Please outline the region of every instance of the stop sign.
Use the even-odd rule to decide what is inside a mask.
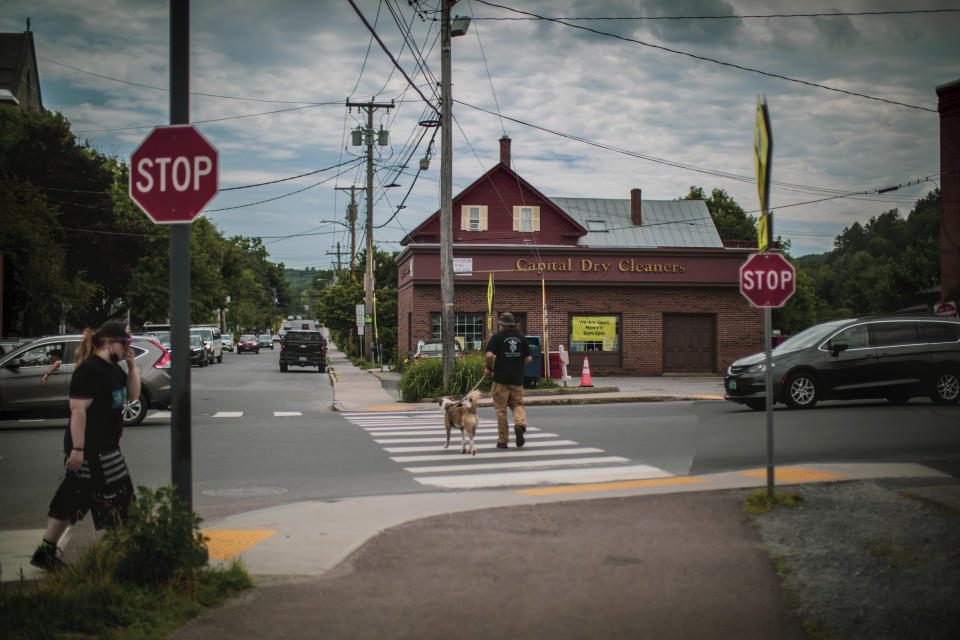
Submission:
[[[218,192],[218,151],[190,124],[155,128],[132,154],[130,166],[129,195],[155,223],[190,223]]]
[[[740,291],[750,302],[754,307],[782,307],[795,291],[795,270],[788,260],[778,253],[766,253],[751,255],[740,269]]]

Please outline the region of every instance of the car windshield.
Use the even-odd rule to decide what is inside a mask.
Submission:
[[[194,346],[198,346],[203,344],[203,342],[200,336],[195,334],[194,334],[192,335],[191,336],[191,345]]]
[[[268,334],[262,334],[258,337],[260,337],[260,339],[269,339],[272,337]]]
[[[773,352],[781,353],[803,349],[816,345],[842,325],[846,324],[850,320],[839,320],[813,326],[791,337],[776,347]]]
[[[255,335],[251,335],[247,334],[249,335],[242,335],[240,339],[242,341],[255,341],[256,339]]]

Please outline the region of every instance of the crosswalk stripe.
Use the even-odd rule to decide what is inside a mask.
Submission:
[[[274,411],[273,415],[276,417],[294,417],[303,415],[303,413],[298,411]]]
[[[548,484],[572,484],[606,482],[671,477],[671,475],[661,469],[647,465],[631,465],[612,467],[587,467],[579,469],[562,469],[492,474],[466,474],[442,476],[417,476],[413,479],[420,484],[448,489],[468,489],[513,486],[526,486]]]
[[[404,437],[376,438],[374,441],[379,444],[390,444],[419,443],[445,441],[444,432],[442,430],[428,437],[416,437],[412,436]],[[548,433],[526,433],[527,440],[534,439],[557,438],[556,434]],[[477,442],[484,440],[495,440],[499,437],[494,433],[489,435],[480,434],[475,437]],[[460,440],[460,434],[451,432],[451,442]],[[392,437],[397,434],[391,434]]]
[[[463,464],[409,467],[404,468],[411,473],[437,473],[453,471],[468,471],[513,468],[528,468],[562,466],[580,466],[588,464],[628,463],[629,459],[617,456],[553,460],[525,460],[517,461],[511,460],[502,462],[470,464],[466,469]]]
[[[434,445],[426,446],[396,447],[384,447],[385,452],[393,454],[412,453],[441,450],[444,446],[445,440],[438,441],[435,437],[428,441],[436,443]],[[524,449],[531,448],[565,447],[576,446],[577,442],[569,440],[553,439],[555,440],[533,441],[527,441]],[[475,440],[479,448],[482,443],[496,442],[497,436],[493,435],[481,438],[479,437]],[[451,437],[450,449],[460,446],[461,441],[459,437],[455,438]],[[546,433],[543,437],[556,437],[551,435],[547,436]]]
[[[243,416],[243,412],[220,411],[211,416],[214,418],[237,418]]]
[[[579,448],[541,449],[531,451],[526,448],[519,450],[510,453],[510,458],[558,455],[579,455],[604,453],[602,449],[587,447],[577,447]],[[467,463],[472,463],[473,458],[464,456],[457,451],[451,453],[427,455],[412,455],[391,457],[395,462],[403,463],[461,460]]]

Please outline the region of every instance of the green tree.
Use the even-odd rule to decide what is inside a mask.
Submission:
[[[684,200],[703,200],[707,206],[721,239],[726,243],[731,241],[744,242],[756,242],[757,236],[756,226],[757,218],[747,215],[739,204],[722,188],[714,188],[708,199],[700,186],[691,186],[687,195],[679,199]]]

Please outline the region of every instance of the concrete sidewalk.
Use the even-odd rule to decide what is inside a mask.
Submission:
[[[569,381],[570,387],[553,390],[524,390],[524,405],[544,405],[641,402],[705,399],[723,399],[723,378],[716,376],[659,376],[640,377],[618,376],[592,376],[593,388],[579,388],[579,377]],[[335,346],[330,345],[328,355],[330,377],[334,388],[335,408],[343,411],[429,408],[436,407],[433,403],[400,403],[396,387],[401,374],[377,369],[364,370],[356,367]],[[492,406],[491,398],[483,397],[479,406]]]

